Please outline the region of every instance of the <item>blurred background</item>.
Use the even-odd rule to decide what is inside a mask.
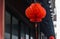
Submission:
[[[5,20],[6,20],[6,23],[5,23],[5,39],[10,39],[11,36],[12,39],[18,39],[18,36],[20,36],[18,34],[19,31],[18,30],[19,27],[16,26],[19,26],[19,20],[17,19],[18,17],[16,17],[17,15],[13,15],[13,14],[11,14],[11,12],[13,13],[15,13],[15,12],[12,12],[12,10],[11,10],[12,8],[15,10],[13,7],[13,6],[12,6],[8,3],[8,1],[6,0],[6,11],[5,12],[6,14],[5,14],[5,17],[6,19]],[[56,7],[60,7],[58,6],[59,3],[57,0],[50,0],[50,1],[48,1],[48,2],[50,5],[49,4],[50,12],[51,12],[51,16],[53,21],[53,25],[54,25],[55,33],[57,37],[57,30],[59,34],[59,29],[58,28],[59,28],[59,26],[57,26],[57,19],[56,18],[58,18],[59,16],[57,17],[57,9],[59,9],[60,10],[59,8]],[[21,39],[25,38],[25,39],[29,39],[29,32],[28,32],[30,30],[28,29],[29,27],[27,27],[26,26],[24,27],[24,22],[21,22],[21,24],[22,26],[21,26],[21,32],[20,33],[22,33],[20,34],[21,35]],[[45,37],[43,33],[41,33],[42,35],[41,35],[42,39],[45,39],[45,38],[47,39],[46,36]],[[33,39],[32,35],[30,36],[31,39]],[[57,39],[59,39],[58,36]],[[16,7],[16,5],[14,5]],[[27,32],[26,34],[25,32]],[[60,11],[58,12],[59,13]],[[7,6],[7,5],[9,5]],[[8,10],[8,9],[10,9]],[[58,14],[58,15],[60,15]],[[58,23],[58,24],[60,24]],[[60,35],[58,34],[60,36]],[[12,35],[10,36],[10,35]],[[11,11],[10,10],[11,10]],[[17,11],[16,11],[17,12]],[[27,22],[28,23],[28,22]],[[58,28],[57,28],[58,27]],[[31,32],[32,33],[32,32]]]

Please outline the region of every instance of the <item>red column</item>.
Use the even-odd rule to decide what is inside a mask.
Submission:
[[[4,37],[4,1],[2,0],[0,0],[0,39],[3,39]]]

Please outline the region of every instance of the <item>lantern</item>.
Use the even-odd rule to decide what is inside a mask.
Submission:
[[[25,12],[26,16],[30,19],[31,22],[41,22],[42,20],[46,15],[46,10],[42,7],[40,3],[33,3],[30,5],[31,6],[27,8]]]
[[[41,22],[44,17],[45,19],[46,14],[46,10],[42,7],[40,3],[33,3],[26,9],[25,13],[27,17],[30,21],[35,23],[36,36],[36,39],[38,39],[37,26],[37,22]]]

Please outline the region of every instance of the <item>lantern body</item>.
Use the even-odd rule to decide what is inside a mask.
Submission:
[[[42,20],[46,15],[46,10],[42,7],[40,3],[33,3],[30,5],[31,6],[27,8],[25,12],[26,16],[30,19],[31,22],[41,22]]]

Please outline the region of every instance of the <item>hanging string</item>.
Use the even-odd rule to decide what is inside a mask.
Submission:
[[[35,28],[36,34],[35,32],[36,36],[36,39],[38,39],[38,26],[36,22],[35,24]]]

